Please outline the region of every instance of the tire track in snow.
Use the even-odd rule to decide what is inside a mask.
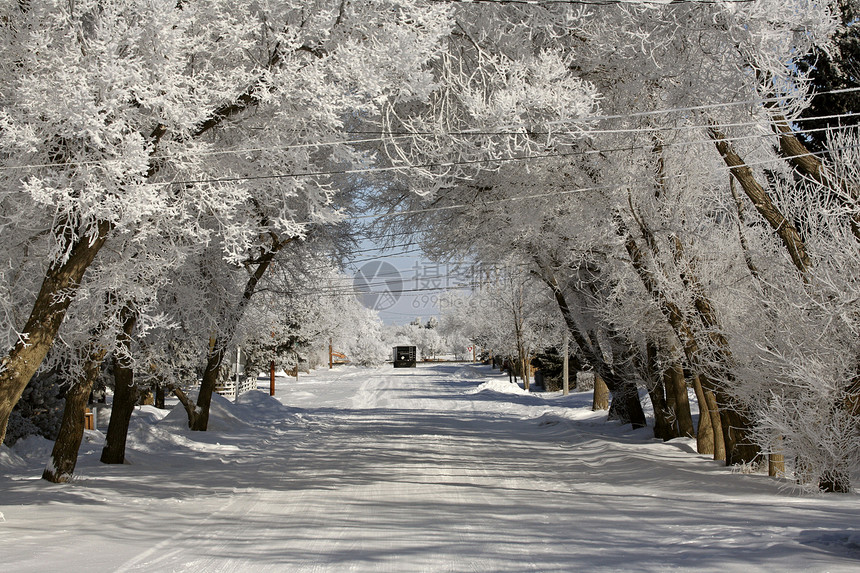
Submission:
[[[125,562],[116,569],[117,573],[137,571],[150,571],[162,569],[162,566],[168,563],[174,563],[171,567],[174,571],[176,559],[181,560],[181,554],[187,551],[187,544],[192,543],[194,538],[198,536],[201,530],[205,531],[207,524],[212,523],[218,516],[228,513],[232,506],[238,503],[239,498],[231,495],[230,500],[218,509],[210,513],[200,522],[184,529],[176,537],[169,537],[156,544],[152,547]]]
[[[248,454],[248,471],[267,475],[272,484],[250,478],[253,488],[238,491],[228,504],[210,513],[205,520],[127,561],[120,570],[332,572],[351,571],[612,571],[633,568],[649,571],[677,568],[701,571],[762,571],[793,563],[799,551],[788,539],[801,523],[780,506],[790,504],[747,476],[731,476],[707,460],[665,454],[667,445],[648,442],[615,426],[570,420],[537,397],[470,392],[479,383],[447,374],[445,369],[424,367],[412,372],[371,371],[367,375],[338,378],[338,389],[318,388],[319,396],[302,394],[302,426],[270,423],[269,450]],[[802,519],[802,523],[828,524],[826,518]],[[776,562],[757,562],[763,551]]]

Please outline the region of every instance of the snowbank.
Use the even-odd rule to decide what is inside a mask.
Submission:
[[[38,435],[33,435],[19,439],[12,448],[12,452],[17,455],[18,459],[25,461],[37,460],[40,462],[44,462],[49,458],[52,451],[54,442]]]
[[[281,401],[265,392],[257,390],[240,395],[236,404],[232,405],[235,412],[243,418],[251,420],[262,417],[267,418],[289,418],[294,417],[294,410],[284,405]]]
[[[11,449],[4,445],[0,445],[0,467],[6,468],[23,467],[26,465],[25,461]]]
[[[493,392],[509,394],[530,395],[532,394],[525,391],[517,384],[505,380],[495,379],[491,379],[481,384],[470,393],[476,394],[484,392]]]
[[[208,426],[208,431],[231,432],[241,429],[249,424],[236,413],[237,408],[230,400],[216,393],[212,394]],[[181,403],[175,406],[158,424],[164,428],[188,428],[188,415]],[[196,395],[189,393],[189,398],[196,401]]]
[[[284,405],[277,399],[260,390],[254,390],[239,396],[238,401],[234,403],[229,399],[217,394],[213,394],[210,409],[208,431],[229,433],[237,431],[254,425],[254,420],[265,419],[292,419],[296,418],[294,410]],[[163,428],[188,429],[188,416],[182,404],[178,404],[168,413],[153,408],[154,412],[145,409],[140,409],[141,422],[145,419],[149,424],[155,424]],[[196,400],[196,395],[190,394],[191,400]]]

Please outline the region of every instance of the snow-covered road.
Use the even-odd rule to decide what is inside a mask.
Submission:
[[[14,451],[0,450],[0,539],[4,571],[274,571],[302,572],[381,571],[857,571],[860,567],[860,497],[856,495],[803,497],[780,490],[777,483],[761,475],[740,475],[695,453],[689,439],[663,443],[651,439],[650,429],[632,431],[605,420],[605,414],[590,412],[590,395],[526,395],[487,368],[464,365],[422,365],[415,369],[342,369],[278,380],[277,401],[260,392],[244,396],[238,405],[216,400],[210,433],[186,431],[181,410],[165,416],[151,408],[138,411],[129,441],[130,466],[99,465],[100,434],[90,432],[79,463],[79,477],[73,485],[53,485],[38,479],[45,457],[35,441]]]

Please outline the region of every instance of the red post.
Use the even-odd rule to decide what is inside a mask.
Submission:
[[[329,344],[329,368],[332,369],[333,367],[333,351],[332,340],[330,337]]]
[[[275,362],[271,360],[270,365],[270,396],[275,396]]]

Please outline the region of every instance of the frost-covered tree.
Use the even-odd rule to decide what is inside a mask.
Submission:
[[[521,264],[498,269],[492,279],[475,286],[475,291],[468,293],[449,292],[444,295],[440,303],[442,314],[440,330],[449,335],[453,334],[464,337],[494,354],[509,357],[516,363],[516,370],[521,373],[525,389],[529,389],[531,378],[531,361],[536,353],[553,344],[560,333],[556,327],[560,323],[558,313],[544,287],[523,271],[526,267]]]
[[[0,255],[0,315],[8,351],[0,364],[0,428],[61,329],[67,348],[57,347],[57,360],[84,365],[113,350],[121,374],[134,367],[134,357],[169,347],[169,329],[189,329],[182,348],[206,358],[196,427],[204,428],[213,381],[266,275],[342,218],[357,187],[363,204],[413,214],[382,219],[389,230],[419,230],[433,258],[461,257],[487,264],[511,259],[544,284],[574,342],[638,424],[636,385],[646,385],[658,411],[690,383],[708,408],[699,425],[700,439],[710,422],[712,451],[730,463],[758,463],[761,453],[784,457],[789,470],[810,486],[845,492],[857,471],[856,434],[860,412],[855,288],[860,221],[855,133],[817,106],[808,87],[823,83],[808,54],[826,54],[845,83],[856,3],[849,0],[645,3],[430,3],[421,1],[276,3],[188,2],[92,1],[5,4],[0,10],[0,68],[5,76],[0,107]],[[172,318],[133,341],[123,338],[129,310],[144,331],[159,311]],[[181,289],[137,273],[155,268]],[[518,356],[528,356],[526,339],[513,330]],[[474,341],[499,337],[499,333],[476,328]],[[808,154],[810,141],[825,152],[821,158]],[[810,132],[809,125],[832,126],[829,132]]]
[[[250,307],[241,327],[242,333],[238,340],[248,357],[247,367],[252,372],[267,370],[273,360],[277,368],[292,369],[300,359],[313,367],[314,357],[331,344],[339,351],[344,352],[351,363],[367,366],[379,366],[389,357],[390,349],[384,340],[381,322],[377,313],[364,307],[352,292],[342,288],[351,280],[308,246],[308,259],[299,265],[282,263],[267,280],[259,296]]]
[[[391,348],[385,341],[382,321],[376,314],[368,309],[357,309],[359,313],[359,322],[355,323],[348,334],[344,333],[341,338],[346,340],[345,347],[350,361],[363,366],[380,366],[391,357]]]
[[[22,209],[8,211],[5,256],[16,257],[22,241],[38,240],[39,250],[32,250],[35,286],[11,291],[11,304],[33,309],[25,320],[6,323],[4,333],[10,345],[0,375],[0,427],[4,428],[8,412],[46,354],[83,277],[110,234],[130,232],[145,221],[154,230],[170,210],[174,224],[181,224],[181,211],[188,194],[165,185],[153,185],[161,173],[174,177],[193,162],[189,158],[197,146],[183,135],[159,147],[166,134],[188,133],[194,124],[205,120],[232,93],[254,77],[240,64],[225,74],[206,74],[241,55],[241,47],[224,48],[221,63],[207,56],[220,33],[216,22],[227,7],[213,5],[198,11],[196,28],[187,14],[166,2],[162,10],[134,2],[5,4],[3,18],[4,103],[2,111],[4,203],[7,210],[18,204]],[[199,58],[198,70],[207,80],[185,66],[188,56]],[[201,170],[193,168],[182,174],[199,175]],[[204,183],[194,191],[213,190]]]
[[[10,319],[4,326],[9,349],[0,371],[0,427],[5,428],[10,411],[50,347],[85,273],[109,238],[144,227],[156,232],[161,224],[187,229],[189,237],[205,245],[218,235],[226,260],[259,268],[281,245],[305,235],[308,224],[330,221],[331,187],[315,171],[362,160],[336,135],[346,117],[371,116],[385,100],[406,101],[426,95],[431,79],[421,66],[436,53],[437,39],[448,30],[447,8],[407,2],[279,2],[263,5],[253,2],[153,3],[126,0],[110,2],[7,3],[3,8],[1,45],[4,81],[0,126],[3,163],[4,255],[16,260],[23,251],[35,272],[29,280],[11,272],[2,308]],[[278,199],[298,196],[305,199],[298,213]],[[220,354],[231,334],[229,326],[213,350]],[[255,193],[266,193],[267,202],[255,201]],[[17,317],[21,308],[33,308],[27,316]]]
[[[421,164],[419,194],[441,209],[406,219],[411,226],[429,220],[428,242],[437,253],[493,253],[515,250],[535,266],[553,290],[577,344],[620,382],[658,372],[690,372],[718,417],[702,417],[720,426],[711,446],[716,456],[721,435],[727,463],[755,463],[765,442],[754,430],[766,403],[776,403],[764,381],[775,374],[771,361],[759,355],[757,377],[748,375],[750,349],[772,347],[776,320],[745,321],[752,307],[774,314],[773,298],[754,283],[786,285],[783,301],[797,308],[821,308],[820,292],[810,291],[812,266],[816,263],[807,229],[827,196],[833,250],[851,227],[855,204],[850,178],[806,156],[791,121],[807,104],[807,80],[795,60],[817,46],[826,51],[835,26],[837,2],[809,2],[799,6],[767,1],[743,4],[671,4],[659,7],[623,3],[583,11],[571,6],[497,6],[479,15],[466,5],[455,14],[464,45],[439,68],[439,76],[449,78],[420,120],[403,120],[393,111],[390,125],[416,132],[415,139],[392,141],[388,148],[393,163]],[[572,62],[552,85],[560,102],[564,87],[581,86],[581,94],[599,94],[601,117],[594,106],[579,117],[555,108],[496,104],[513,101],[517,84],[552,72],[551,58],[528,60],[547,46]],[[834,412],[852,403],[852,377],[841,374],[842,390],[830,393]],[[741,222],[726,166],[754,207]],[[804,193],[797,175],[816,181],[822,193]],[[483,17],[490,13],[502,35],[487,35]],[[822,330],[792,320],[800,338]],[[498,70],[511,74],[515,81],[494,83]],[[815,345],[799,345],[807,359],[816,356]],[[825,313],[831,324],[845,319],[833,309]],[[845,356],[857,356],[851,346],[839,346]],[[534,64],[522,77],[512,71]],[[587,142],[575,137],[587,131]],[[818,424],[814,414],[805,423]]]

